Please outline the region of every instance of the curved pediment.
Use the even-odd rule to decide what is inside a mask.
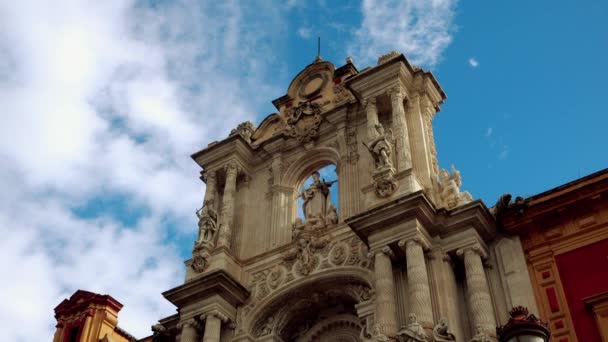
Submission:
[[[263,120],[259,126],[255,131],[251,137],[252,144],[258,146],[265,141],[269,139],[277,133],[281,131],[283,126],[280,117],[278,113],[274,113],[269,115]]]

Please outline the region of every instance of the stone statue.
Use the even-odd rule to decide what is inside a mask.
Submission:
[[[217,231],[217,213],[212,207],[211,203],[206,202],[201,209],[197,210],[196,214],[199,219],[199,231],[197,243],[213,243],[215,235]]]
[[[484,332],[483,328],[481,325],[477,325],[476,328],[476,333],[470,341],[471,342],[492,342],[492,340],[488,337],[486,332]]]
[[[251,137],[255,131],[256,129],[255,125],[250,121],[246,121],[241,123],[237,126],[238,127],[231,131],[229,136],[238,135],[240,135],[243,139],[249,143],[251,143]]]
[[[447,170],[443,169],[439,172],[439,178],[440,184],[439,189],[440,195],[445,207],[449,209],[468,203],[472,201],[472,195],[468,192],[461,192],[460,188],[462,184],[460,173],[452,164],[451,169],[452,171],[451,175]]]
[[[397,334],[399,337],[400,341],[405,342],[425,342],[429,340],[422,326],[417,322],[417,318],[414,313],[410,313],[408,317],[408,325],[402,328]]]
[[[369,145],[363,143],[372,155],[374,159],[374,166],[376,170],[380,170],[386,168],[392,168],[391,156],[392,152],[391,145],[390,145],[392,138],[392,133],[386,133],[382,125],[377,123],[375,126],[377,133],[377,137],[370,142]]]
[[[274,326],[274,318],[271,316],[269,316],[266,322],[262,328],[260,336],[264,336],[269,335],[272,333]]]
[[[304,216],[307,221],[314,218],[324,218],[327,214],[331,204],[331,198],[330,189],[331,185],[338,181],[327,182],[324,180],[320,180],[320,173],[316,171],[312,173],[313,182],[308,189],[305,189],[301,196],[304,200],[302,208],[303,210]]]
[[[362,328],[360,334],[360,338],[362,342],[388,342],[390,341],[387,336],[381,333],[379,324],[375,324],[373,328],[373,330],[371,334],[367,332],[367,327],[365,324]]]
[[[326,223],[331,224],[337,224],[338,222],[338,216],[336,207],[331,203],[330,203],[328,207],[326,218]]]
[[[433,329],[433,340],[436,342],[441,342],[454,341],[456,340],[454,335],[448,332],[448,328],[447,319],[445,318],[441,318],[437,324]]]

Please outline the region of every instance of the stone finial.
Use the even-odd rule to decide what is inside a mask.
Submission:
[[[384,64],[385,63],[399,56],[401,54],[397,51],[394,50],[390,52],[379,57],[377,64],[378,65]]]
[[[345,61],[346,61],[347,65],[348,63],[353,64],[353,58],[349,56],[348,56]]]
[[[247,121],[240,123],[237,127],[230,132],[229,136],[240,135],[245,140],[249,143],[251,143],[251,137],[255,131],[256,129],[255,125],[250,121]]]

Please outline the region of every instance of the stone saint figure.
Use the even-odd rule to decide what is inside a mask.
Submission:
[[[324,180],[320,180],[320,173],[316,171],[312,173],[313,182],[301,195],[304,201],[303,206],[303,210],[304,216],[307,221],[314,218],[324,218],[329,214],[328,210],[332,208],[331,203],[330,186],[337,181],[327,182]]]
[[[401,330],[396,334],[399,336],[399,340],[403,342],[425,342],[429,340],[425,332],[423,327],[417,322],[417,318],[414,313],[410,313],[408,317],[409,322],[407,326],[401,328]]]
[[[448,326],[447,319],[445,318],[441,318],[436,326],[434,327],[433,332],[433,338],[434,342],[443,342],[454,341],[456,340],[454,335],[448,332]]]

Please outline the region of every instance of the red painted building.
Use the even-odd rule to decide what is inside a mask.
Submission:
[[[559,342],[579,341],[584,342],[608,342],[608,169],[598,172],[526,199],[519,199],[507,206],[499,216],[499,222],[506,231],[520,236],[526,257],[541,317],[549,322],[552,333],[552,341]]]

